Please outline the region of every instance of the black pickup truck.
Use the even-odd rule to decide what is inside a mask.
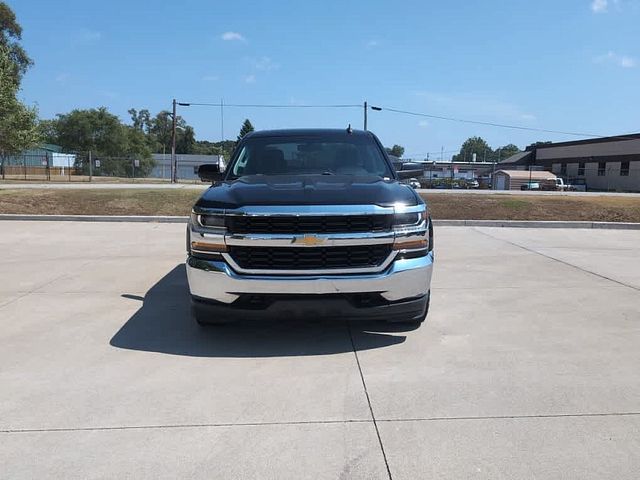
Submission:
[[[200,179],[213,182],[194,205],[187,231],[187,271],[194,319],[200,324],[223,323],[236,319],[303,316],[382,320],[422,324],[428,312],[433,261],[433,230],[428,208],[414,189],[401,183],[381,143],[372,132],[318,129],[262,131],[248,134],[239,142],[225,172],[216,165],[202,165],[199,170]]]

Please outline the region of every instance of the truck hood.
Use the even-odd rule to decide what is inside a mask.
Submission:
[[[236,180],[213,186],[206,190],[197,202],[195,207],[208,208],[233,209],[245,206],[272,205],[368,205],[391,206],[398,203],[409,205],[417,205],[421,200],[412,188],[395,180],[385,180],[376,176],[330,175],[286,176],[276,175],[272,176],[257,175],[242,177]]]

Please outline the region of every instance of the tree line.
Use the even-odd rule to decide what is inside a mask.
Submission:
[[[459,162],[473,162],[475,153],[475,161],[480,162],[497,162],[505,159],[521,151],[519,147],[513,144],[508,144],[494,149],[481,137],[477,136],[473,136],[464,141],[458,154],[453,155],[452,161]]]
[[[41,121],[39,125],[44,141],[58,145],[69,151],[92,151],[111,156],[148,156],[152,153],[170,153],[172,149],[173,125],[171,113],[164,110],[152,116],[147,109],[137,110],[133,108],[128,110],[131,120],[130,124],[123,123],[118,116],[111,113],[104,107],[94,109],[77,109],[65,114],[58,114],[55,119]],[[229,156],[236,142],[232,140],[218,142],[200,141],[196,140],[194,128],[178,115],[176,119],[176,154],[204,154]],[[240,130],[253,129],[251,122],[247,119]]]
[[[35,108],[29,107],[20,102],[17,96],[20,89],[20,84],[23,76],[27,70],[33,63],[19,43],[21,39],[22,29],[18,23],[14,14],[5,2],[0,2],[0,160],[3,169],[6,156],[20,152],[32,146],[38,142],[37,113]]]

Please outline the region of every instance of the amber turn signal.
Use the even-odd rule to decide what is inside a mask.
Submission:
[[[428,247],[428,239],[421,239],[419,240],[396,240],[393,247],[394,250],[417,249],[423,249]]]
[[[192,241],[191,244],[191,248],[196,251],[209,252],[222,253],[227,251],[227,248],[225,244],[209,243],[204,242]]]

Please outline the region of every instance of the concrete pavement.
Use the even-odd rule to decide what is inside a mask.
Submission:
[[[436,258],[431,314],[422,329],[409,331],[383,325],[317,321],[248,323],[201,330],[188,317],[188,298],[184,268],[184,225],[170,224],[0,221],[0,228],[0,408],[0,473],[7,478],[390,478],[525,478],[636,479],[640,462],[640,231],[437,227]]]

